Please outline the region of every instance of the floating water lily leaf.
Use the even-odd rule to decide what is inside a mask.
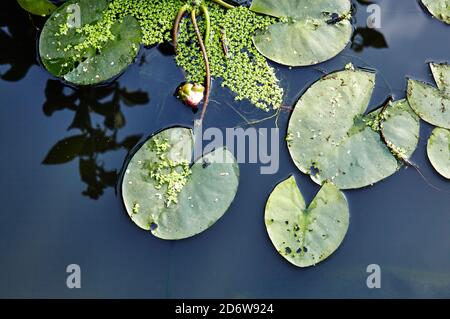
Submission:
[[[450,24],[450,0],[422,0],[422,2],[432,15],[438,19],[448,24]]]
[[[22,8],[27,11],[35,15],[46,16],[52,13],[57,7],[57,6],[47,0],[17,0],[17,1]]]
[[[61,77],[70,82],[79,85],[90,85],[106,81],[119,74],[134,60],[138,52],[141,40],[141,30],[138,22],[133,16],[126,16],[123,20],[114,23],[109,31],[96,28],[95,23],[101,19],[108,4],[107,0],[92,1],[88,0],[71,0],[56,10],[48,20],[45,25],[40,38],[39,49],[41,58],[44,65],[54,76]],[[81,23],[80,27],[73,26],[76,22],[73,11],[70,6],[77,5],[80,11]],[[86,33],[99,33],[95,37],[96,43],[86,43]],[[89,29],[84,29],[89,25]]]
[[[254,36],[254,44],[261,53],[269,59],[284,65],[295,66],[305,66],[319,63],[331,59],[344,49],[351,38],[352,28],[350,20],[351,5],[350,0],[254,0],[250,9],[258,13],[280,18],[279,22],[260,32]]]
[[[410,158],[417,147],[419,139],[420,123],[419,118],[412,109],[406,99],[393,102],[390,102],[385,111],[380,115],[381,111],[372,112],[375,116],[381,115],[380,123],[380,132],[382,135],[383,140],[394,155],[401,160],[406,160]]]
[[[304,173],[311,175],[312,179],[320,185],[325,181],[331,181],[341,189],[352,189],[367,186],[377,182],[391,175],[397,171],[404,160],[411,156],[417,145],[420,127],[418,118],[410,108],[406,101],[391,102],[383,112],[377,111],[364,115],[372,95],[375,82],[375,75],[366,71],[347,69],[347,70],[330,74],[321,79],[309,88],[300,99],[295,108],[291,117],[288,130],[288,145],[291,156],[299,169]]]
[[[428,156],[434,168],[444,177],[450,180],[450,130],[440,128],[436,128],[429,139],[427,149]]]
[[[193,141],[191,129],[177,127],[165,130],[151,137],[133,156],[126,169],[122,184],[122,194],[126,209],[132,220],[140,227],[151,232],[155,236],[162,239],[175,240],[193,236],[205,230],[214,224],[226,211],[232,202],[237,191],[239,179],[239,168],[232,154],[224,148],[213,151],[197,161],[189,168],[193,150]]]
[[[416,113],[425,121],[439,127],[450,129],[450,65],[446,64],[435,64],[431,63],[430,66],[438,88],[423,82],[410,79],[408,81],[407,95],[409,103]]]
[[[293,176],[276,186],[267,202],[265,212],[265,223],[270,239],[279,253],[291,263],[299,267],[306,267],[317,264],[327,258],[339,247],[347,232],[349,223],[349,208],[344,194],[331,183],[325,183],[307,209],[305,203]]]

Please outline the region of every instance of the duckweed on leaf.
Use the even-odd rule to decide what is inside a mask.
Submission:
[[[107,0],[92,1],[88,0],[70,0],[56,10],[48,20],[45,25],[40,38],[39,47],[41,59],[46,68],[54,75],[74,84],[81,85],[92,85],[108,80],[122,72],[135,58],[139,50],[141,39],[141,31],[137,20],[129,15],[117,20],[104,14],[109,4]],[[78,5],[80,10],[81,24],[80,28],[69,26],[70,14],[69,5]]]
[[[265,210],[265,223],[270,239],[279,253],[292,264],[299,267],[306,267],[314,265],[329,257],[341,244],[346,234],[349,224],[349,208],[344,194],[335,186],[331,183],[325,183],[310,205],[306,207],[305,202],[293,176],[277,185],[268,199]]]
[[[416,113],[425,121],[436,126],[448,129],[450,129],[450,65],[446,64],[440,64],[430,63],[430,67],[437,86],[436,88],[429,84],[423,82],[410,79],[408,81],[407,95],[409,103]]]
[[[56,11],[48,21],[41,38],[40,54],[46,68],[53,74],[75,84],[92,84],[100,82],[120,73],[134,58],[140,43],[151,46],[170,41],[173,24],[179,10],[188,1],[182,0],[117,0],[107,1],[71,0]],[[213,1],[207,0],[211,22],[210,39],[205,39],[213,77],[222,79],[221,85],[230,89],[235,95],[236,100],[248,100],[262,110],[278,109],[282,103],[283,91],[279,86],[275,71],[253,45],[252,36],[258,30],[263,29],[276,22],[274,18],[259,15],[251,11],[246,6],[227,10]],[[188,82],[203,83],[205,76],[205,69],[197,40],[191,23],[184,19],[180,27],[180,32],[178,41],[176,61],[179,66],[185,69]],[[81,6],[82,28],[69,28],[67,24],[67,6],[76,3]],[[199,29],[203,35],[206,28],[204,19],[200,16]],[[115,56],[117,60],[111,60],[111,55]]]
[[[250,9],[255,12],[278,18],[279,22],[258,33],[254,38],[254,44],[261,53],[268,58],[278,63],[290,66],[304,66],[313,65],[331,59],[344,49],[349,42],[352,34],[351,17],[351,4],[349,0],[254,0]]]
[[[227,210],[234,198],[237,191],[239,180],[239,168],[232,154],[226,148],[218,149],[197,160],[190,166],[193,149],[193,140],[192,131],[187,128],[175,127],[163,131],[155,135],[145,142],[133,156],[126,168],[122,183],[122,194],[126,209],[130,217],[136,225],[151,232],[155,236],[162,239],[173,240],[181,239],[193,236],[211,227]]]
[[[448,24],[450,24],[450,0],[421,0],[423,4],[433,16],[442,21]]]
[[[450,179],[450,130],[440,128],[436,128],[433,132],[431,136],[428,141],[427,150],[428,156],[433,166],[439,174],[448,179]]]
[[[288,134],[289,138],[288,147],[292,158],[297,166],[303,173],[311,175],[312,179],[320,185],[325,181],[332,181],[339,189],[353,189],[367,186],[377,182],[395,173],[399,168],[411,155],[417,146],[420,126],[419,119],[410,108],[406,100],[389,103],[383,112],[377,111],[364,115],[370,101],[375,83],[375,74],[350,67],[346,70],[329,74],[311,86],[300,99],[294,110],[289,123]]]

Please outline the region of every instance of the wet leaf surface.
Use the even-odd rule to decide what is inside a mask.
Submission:
[[[402,160],[409,158],[417,146],[420,126],[418,117],[414,114],[405,100],[390,103],[381,115],[380,110],[365,115],[375,84],[375,74],[361,70],[347,69],[326,76],[311,86],[300,99],[294,110],[289,123],[288,132],[288,147],[292,158],[297,166],[303,173],[311,175],[312,179],[320,185],[325,181],[331,181],[341,189],[353,189],[367,186],[377,182],[395,173],[402,164]]]
[[[81,29],[87,25],[92,25],[92,30],[96,30],[94,26],[103,16],[104,11],[107,7],[109,1],[103,0],[98,1],[78,0],[70,0],[56,10],[48,20],[45,25],[40,38],[39,45],[40,56],[44,65],[50,73],[71,83],[79,85],[91,85],[106,81],[118,75],[125,70],[128,65],[133,62],[139,50],[141,39],[141,31],[138,21],[131,16],[127,16],[121,21],[115,22],[111,28],[111,35],[102,33],[102,30],[92,31],[98,33],[97,38],[106,38],[99,47],[82,42],[87,39]],[[81,26],[70,26],[71,16],[69,5],[78,5],[80,9]]]
[[[314,265],[329,257],[341,244],[346,234],[349,224],[349,208],[344,194],[331,183],[325,183],[309,206],[307,207],[293,175],[291,177],[277,185],[267,201],[265,213],[265,223],[270,239],[279,253],[291,263],[299,267],[306,267]]]
[[[433,166],[439,174],[448,179],[450,179],[450,131],[445,129],[440,128],[436,128],[433,132],[431,136],[428,141],[427,150],[428,156]]]
[[[423,82],[410,79],[408,81],[407,95],[409,103],[416,113],[425,121],[439,127],[450,129],[450,65],[446,64],[438,64],[430,63],[430,67],[437,86],[437,88],[429,84]]]
[[[347,0],[318,0],[314,1],[302,0],[254,0],[250,8],[255,12],[279,18],[279,22],[260,32],[254,38],[254,44],[261,53],[269,59],[284,65],[293,66],[302,66],[313,65],[331,59],[344,49],[350,40],[352,32],[352,28],[350,20],[351,3]]]
[[[191,162],[193,147],[192,131],[186,128],[174,127],[163,131],[153,136],[139,148],[127,165],[122,183],[122,194],[126,209],[130,217],[136,225],[151,232],[155,236],[162,239],[173,240],[188,238],[204,231],[213,225],[217,220],[221,218],[231,204],[237,191],[239,180],[239,168],[232,154],[224,148],[216,150],[195,161],[190,168],[191,172],[186,181],[177,194],[176,202],[167,202],[167,195],[172,190],[178,188],[177,182],[172,185],[171,183],[161,185],[153,175],[158,175],[153,168],[156,165],[168,163],[162,175],[171,175],[175,172],[182,173],[182,162]],[[170,146],[159,155],[155,146],[163,144]]]

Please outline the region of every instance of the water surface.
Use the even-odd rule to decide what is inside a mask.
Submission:
[[[263,218],[265,201],[275,185],[293,172],[308,202],[320,188],[296,169],[282,140],[280,171],[274,175],[259,175],[259,165],[241,165],[241,180],[236,199],[224,217],[209,230],[193,238],[175,242],[162,241],[137,228],[128,218],[114,187],[125,158],[132,146],[163,127],[192,124],[193,113],[173,97],[174,89],[185,79],[171,57],[156,48],[143,50],[138,62],[114,83],[106,87],[75,90],[52,78],[36,61],[36,38],[27,16],[11,0],[0,13],[0,135],[2,176],[0,190],[0,297],[60,297],[65,298],[118,297],[155,298],[173,297],[254,298],[370,297],[450,297],[450,196],[429,186],[413,168],[401,169],[397,174],[369,188],[346,192],[351,208],[351,224],[345,240],[336,253],[316,267],[301,270],[287,263],[273,248],[265,230]],[[375,108],[391,94],[396,98],[404,98],[407,76],[433,82],[426,61],[448,61],[450,28],[427,14],[415,0],[377,1],[382,9],[382,28],[377,32],[365,29],[367,16],[366,6],[356,2],[356,35],[353,44],[336,58],[318,66],[290,69],[275,65],[282,85],[286,90],[285,105],[293,105],[305,89],[325,72],[338,70],[351,61],[356,65],[378,70],[378,82],[371,108]],[[229,91],[216,84],[204,126],[226,128],[243,124],[243,120],[233,109],[237,109],[250,120],[263,118],[266,114],[256,111],[247,102],[235,103]],[[430,183],[448,192],[450,185],[433,170],[426,157],[426,141],[433,127],[423,123],[420,144],[412,160],[417,164]],[[69,290],[66,286],[66,265],[79,264],[82,270],[82,289]],[[382,289],[371,290],[366,287],[366,266],[375,263],[382,268]],[[285,132],[289,113],[284,111],[279,121],[281,132]],[[274,120],[262,123],[258,127],[275,127]]]

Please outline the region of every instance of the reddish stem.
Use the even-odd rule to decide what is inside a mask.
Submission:
[[[206,74],[205,93],[205,97],[201,114],[200,121],[201,122],[203,121],[209,101],[210,92],[211,84],[211,77],[209,59],[207,53],[202,36],[199,29],[196,18],[196,13],[194,8],[191,12],[191,17],[194,29],[198,40],[204,61]]]

